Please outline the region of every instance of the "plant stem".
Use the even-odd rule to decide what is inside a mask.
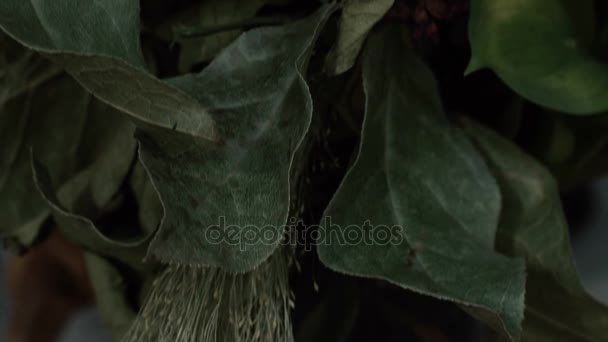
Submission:
[[[266,26],[281,25],[289,22],[294,18],[284,17],[258,17],[246,20],[238,21],[205,28],[199,31],[181,32],[177,32],[178,38],[185,39],[199,38],[218,33],[227,31],[240,30],[244,30],[261,26]]]

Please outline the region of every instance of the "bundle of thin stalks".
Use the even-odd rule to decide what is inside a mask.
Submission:
[[[218,268],[177,265],[169,265],[156,280],[144,305],[140,314],[122,340],[126,342],[156,341],[239,342],[293,341],[290,317],[290,307],[293,303],[288,281],[288,271],[290,260],[288,248],[276,252],[268,260],[252,271],[241,274],[232,274]]]

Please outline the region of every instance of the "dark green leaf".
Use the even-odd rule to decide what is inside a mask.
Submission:
[[[370,31],[377,22],[382,19],[388,10],[392,7],[394,0],[347,0],[344,3],[340,20],[338,38],[335,45],[329,53],[326,60],[325,67],[326,71],[333,75],[342,73],[348,70],[354,65],[365,40]]]
[[[594,21],[593,0],[503,0],[472,0],[469,24],[469,38],[471,43],[472,57],[468,73],[489,66],[501,79],[517,92],[526,98],[541,105],[565,112],[580,114],[597,113],[608,109],[608,65],[601,63],[589,54],[589,43],[593,29],[585,26]]]
[[[115,236],[108,236],[101,231],[90,218],[84,217],[82,212],[74,212],[72,208],[69,209],[58,199],[47,169],[34,158],[32,164],[36,184],[41,193],[53,211],[53,215],[58,227],[67,239],[88,251],[115,258],[137,269],[143,267],[141,263],[146,253],[147,246],[153,234],[141,234],[133,227],[129,227],[126,222],[113,227],[116,232]],[[80,205],[87,202],[81,198],[76,204]],[[120,220],[127,221],[124,217]]]
[[[139,1],[110,0],[87,2],[76,0],[39,1],[3,0],[0,4],[0,28],[26,46],[40,52],[64,68],[88,90],[102,100],[132,116],[144,127],[150,126],[172,129],[210,141],[219,140],[211,118],[205,108],[197,101],[172,85],[159,80],[146,71],[139,40]]]
[[[135,141],[133,137],[134,126],[118,112],[94,99],[69,77],[55,72],[52,84],[47,77],[55,69],[40,57],[35,56],[22,67],[13,64],[2,88],[8,90],[5,103],[0,101],[0,215],[3,219],[0,229],[3,236],[16,235],[26,245],[32,242],[41,223],[50,213],[34,184],[30,164],[30,149],[50,168],[53,182],[63,187],[62,198],[68,203],[78,202],[81,196],[87,196],[88,210],[101,210],[116,193],[128,171],[135,155]],[[14,81],[20,76],[25,78],[20,82]],[[35,68],[30,76],[28,69]],[[10,76],[14,71],[17,75]]]
[[[133,167],[133,169],[129,178],[129,186],[135,197],[135,199],[138,205],[138,221],[143,231],[147,233],[153,233],[158,228],[163,216],[163,208],[159,198],[159,196],[153,185],[151,180],[141,162],[138,161]]]
[[[286,2],[283,0],[251,0],[244,2],[236,0],[209,0],[201,3],[197,14],[191,24],[183,27],[179,26],[173,26],[174,34],[179,35],[182,30],[184,34],[196,32],[209,32],[201,37],[195,38],[185,38],[180,40],[180,53],[178,69],[184,72],[189,72],[195,65],[209,61],[241,34],[243,30],[234,25],[240,23],[244,26],[248,21],[255,22],[253,19],[258,10],[267,4]],[[232,29],[222,29],[222,28],[232,27]]]
[[[181,77],[172,81],[205,104],[211,113],[224,140],[221,145],[200,145],[183,136],[141,133],[141,158],[161,196],[166,213],[159,232],[151,244],[150,253],[164,261],[191,264],[203,264],[222,267],[235,273],[252,269],[268,257],[277,247],[287,219],[290,197],[289,174],[294,154],[310,124],[312,107],[310,95],[302,74],[311,53],[311,48],[319,31],[334,6],[326,5],[310,17],[282,27],[269,27],[249,31],[228,47],[200,74]],[[220,225],[222,219],[226,227],[236,227],[233,243],[225,239],[220,243],[213,241],[207,233],[212,225]],[[270,226],[276,238],[267,242],[258,234]],[[245,243],[243,232],[257,233],[251,241]]]
[[[467,126],[469,132],[485,153],[499,182],[503,195],[503,209],[499,226],[497,244],[500,251],[508,255],[526,258],[528,269],[528,278],[526,286],[526,308],[523,326],[523,336],[525,341],[575,342],[608,341],[608,308],[591,297],[584,289],[580,283],[572,255],[568,229],[561,207],[557,185],[549,172],[513,144],[488,129],[470,122]]]
[[[500,208],[500,195],[498,187],[483,160],[462,131],[452,125],[444,118],[432,73],[414,54],[404,31],[386,29],[370,36],[363,58],[363,75],[367,104],[359,155],[326,210],[326,219],[331,219],[331,225],[325,224],[326,236],[347,236],[353,228],[371,234],[371,238],[353,243],[336,240],[320,244],[318,250],[321,261],[334,270],[354,275],[384,279],[407,289],[457,303],[470,308],[491,322],[497,322],[514,341],[519,337],[523,310],[525,272],[522,260],[508,258],[493,252],[494,240]],[[391,227],[391,240],[384,243],[373,240],[377,230],[384,230],[379,225]]]
[[[165,218],[149,252],[164,261],[221,266],[233,271],[244,271],[255,267],[273,252],[280,241],[269,243],[258,241],[246,246],[208,241],[207,227],[217,224],[223,216],[227,225],[261,228],[271,224],[277,233],[282,233],[286,220],[289,201],[289,171],[293,155],[308,127],[311,115],[310,95],[302,75],[317,34],[334,5],[327,5],[307,19],[283,27],[261,28],[244,34],[221,54],[200,75],[191,75],[171,80],[169,86],[144,72],[138,47],[137,6],[132,3],[115,0],[84,5],[74,0],[63,0],[55,3],[7,1],[0,4],[0,26],[27,45],[40,51],[64,67],[94,94],[137,118],[140,125],[141,157],[159,192],[165,211]],[[219,126],[210,125],[214,118]]]

